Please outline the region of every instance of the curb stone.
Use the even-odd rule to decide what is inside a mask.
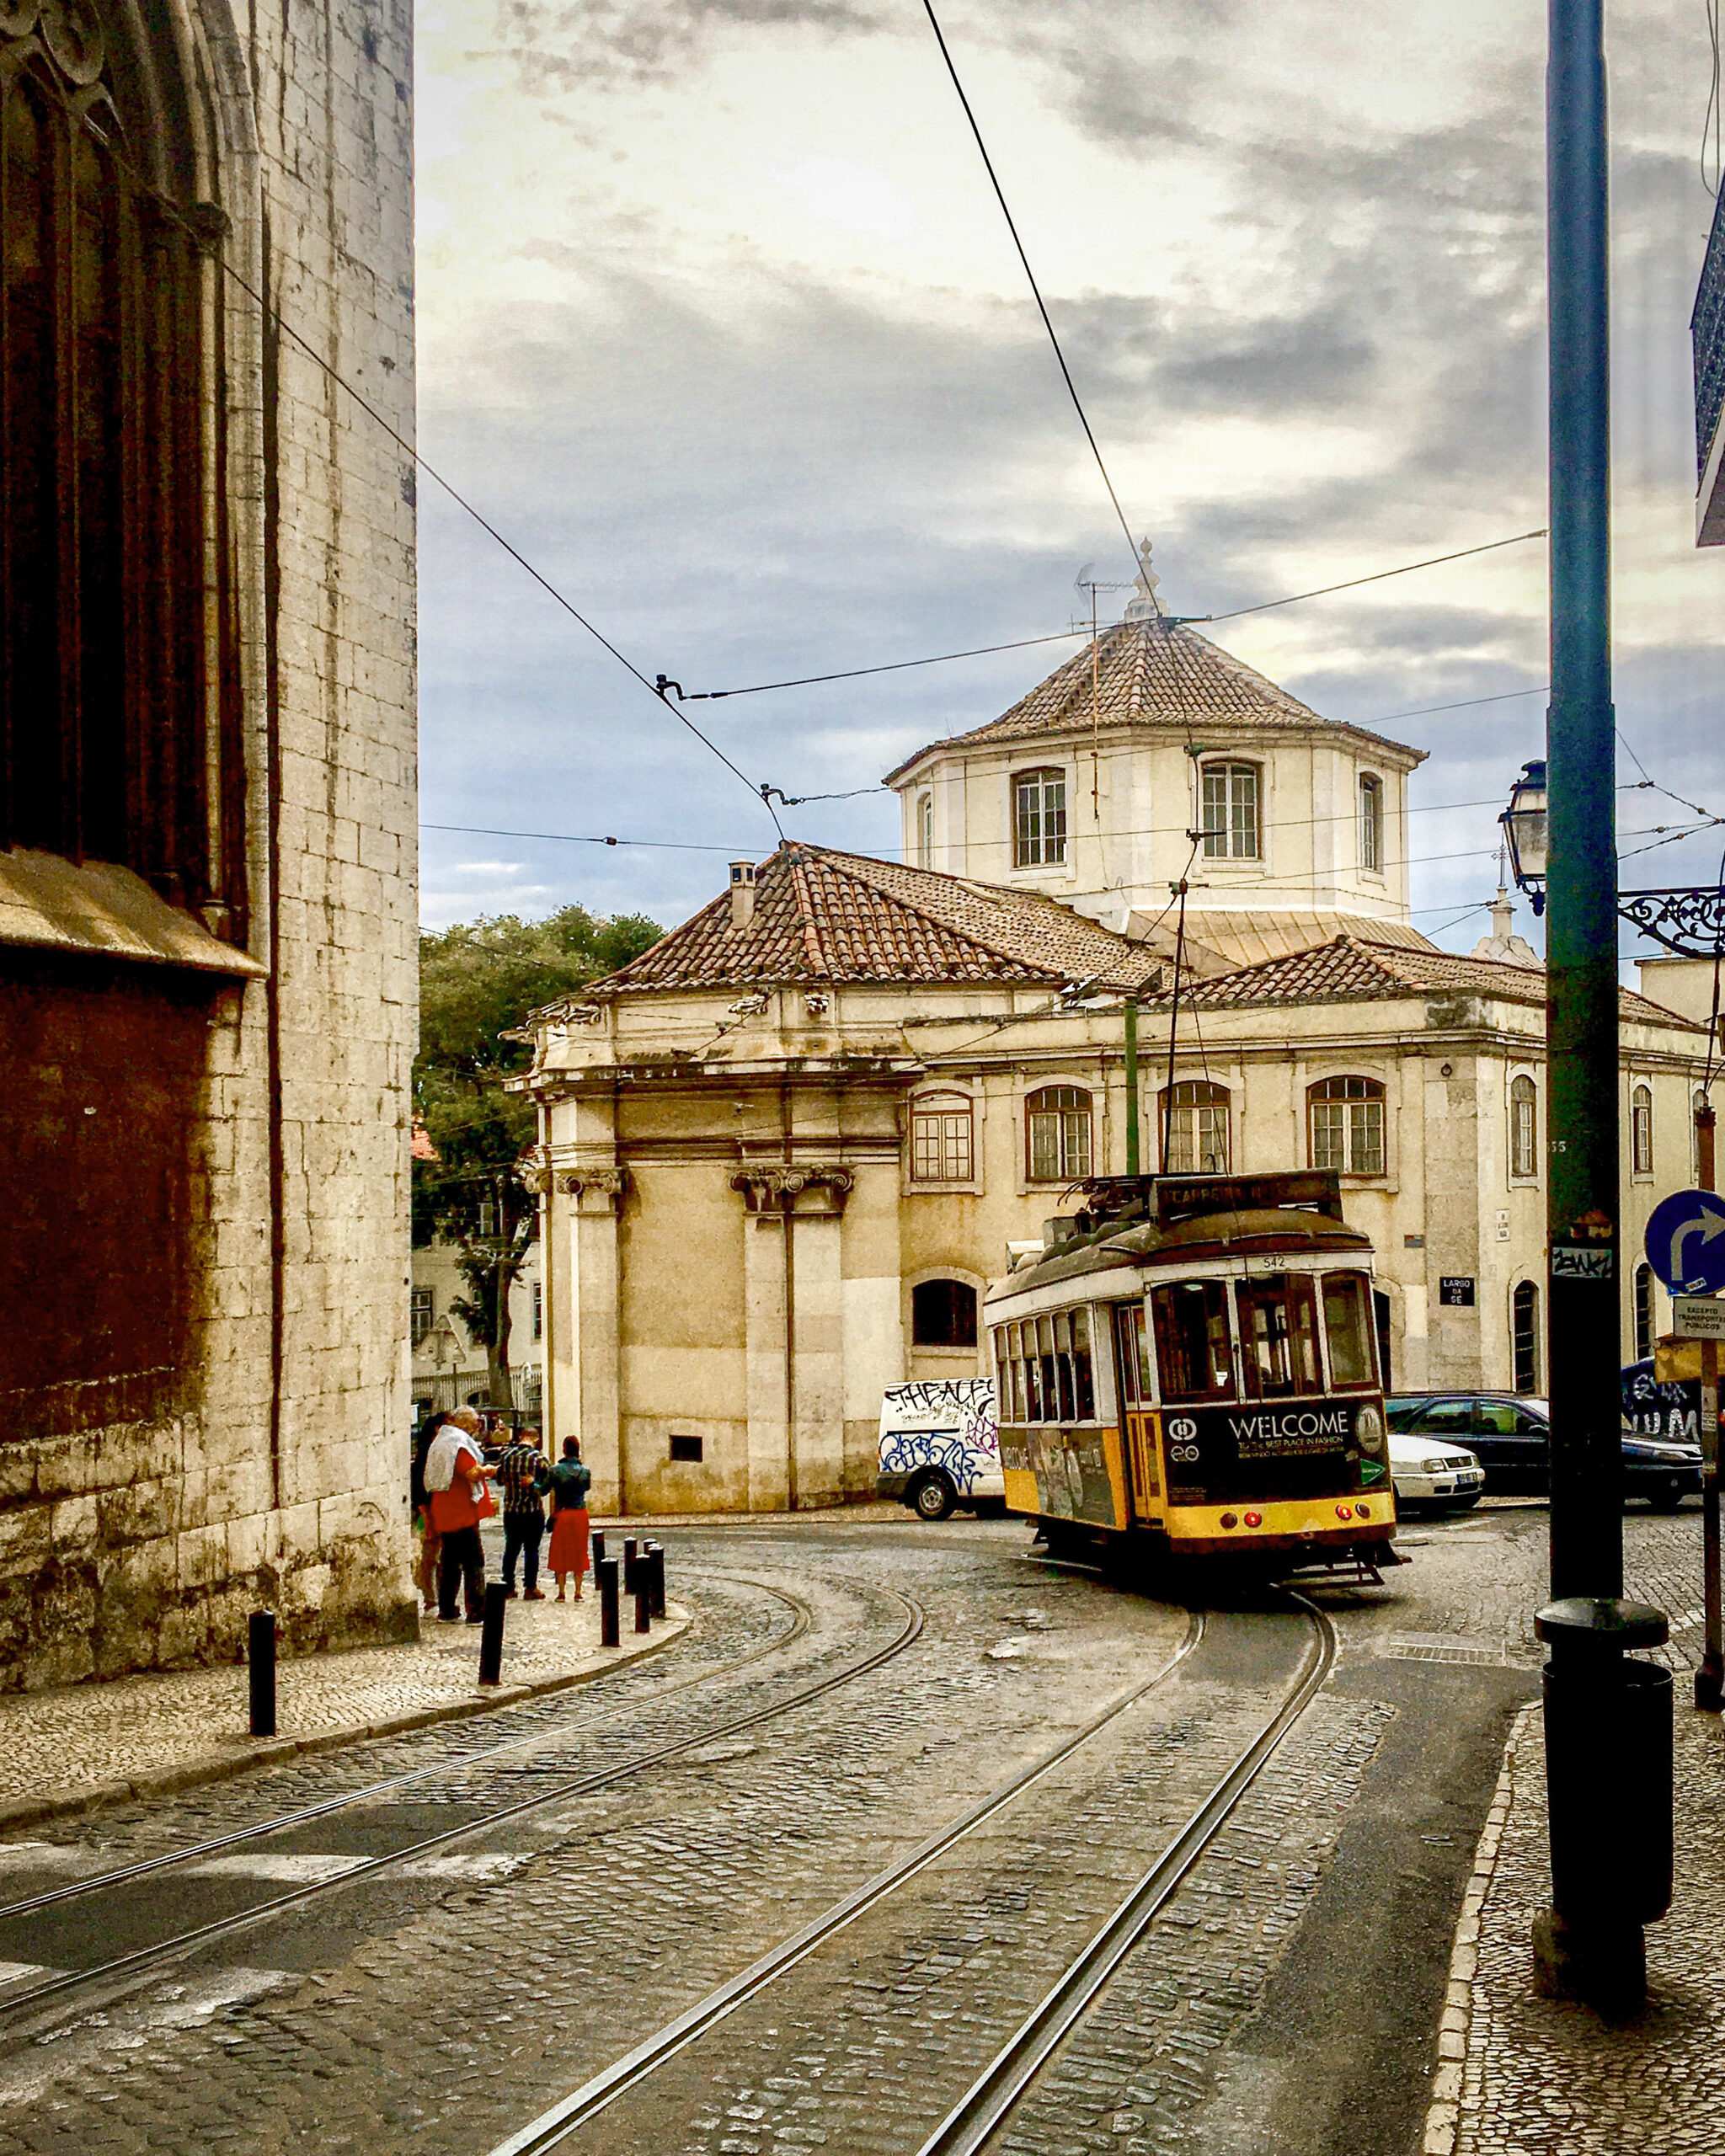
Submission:
[[[111,1780],[0,1801],[0,1835],[111,1806],[158,1799],[231,1778],[256,1769],[494,1711],[593,1681],[621,1667],[628,1667],[674,1644],[688,1631],[693,1620],[689,1610],[669,1599],[664,1629],[647,1644],[605,1662],[527,1684],[499,1687],[479,1695],[366,1723],[318,1732],[303,1738],[232,1740],[236,1749],[199,1757],[127,1780]]]
[[[1511,1808],[1517,1753],[1533,1720],[1543,1712],[1537,1700],[1519,1710],[1513,1721],[1486,1822],[1480,1837],[1457,1923],[1439,2027],[1431,2094],[1421,2146],[1422,2156],[1455,2156],[1460,2131],[1464,2067],[1472,2023],[1473,1988],[1477,1969],[1482,1911],[1496,1871],[1503,1828]]]

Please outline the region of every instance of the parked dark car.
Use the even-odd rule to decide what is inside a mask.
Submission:
[[[1386,1405],[1391,1430],[1435,1438],[1465,1445],[1474,1453],[1485,1473],[1487,1495],[1546,1494],[1549,1489],[1550,1438],[1548,1404],[1541,1398],[1509,1394],[1447,1392],[1393,1397]],[[1685,1496],[1701,1490],[1701,1453],[1697,1444],[1625,1430],[1622,1438],[1625,1497],[1643,1499],[1657,1510],[1675,1510]]]

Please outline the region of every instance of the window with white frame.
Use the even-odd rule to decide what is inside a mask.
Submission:
[[[1380,1081],[1363,1076],[1345,1075],[1326,1079],[1308,1088],[1310,1165],[1314,1169],[1329,1169],[1348,1175],[1379,1176],[1385,1172],[1385,1088]]]
[[[1174,1174],[1226,1174],[1230,1161],[1230,1094],[1226,1088],[1209,1081],[1188,1080],[1163,1089],[1159,1098],[1164,1133],[1165,1172]]]
[[[932,792],[924,792],[918,796],[916,805],[916,861],[919,867],[927,868],[932,866],[933,846],[933,810]]]
[[[1653,1166],[1653,1102],[1651,1086],[1642,1081],[1632,1086],[1631,1098],[1631,1145],[1632,1173],[1637,1176],[1652,1176]]]
[[[1512,1177],[1532,1180],[1537,1174],[1537,1097],[1534,1080],[1525,1074],[1513,1079],[1510,1089],[1510,1165]]]
[[[413,1345],[416,1349],[433,1330],[435,1320],[435,1292],[431,1288],[413,1288],[410,1291],[410,1329]]]
[[[1091,1095],[1079,1087],[1056,1085],[1030,1093],[1026,1102],[1028,1177],[1029,1181],[1070,1182],[1090,1174],[1091,1149]]]
[[[1381,873],[1383,867],[1383,783],[1377,776],[1362,773],[1359,781],[1359,865],[1363,870]]]
[[[542,1283],[537,1279],[532,1283],[531,1339],[535,1342],[542,1341],[543,1335],[543,1310]]]
[[[1201,825],[1204,857],[1208,859],[1258,859],[1261,855],[1260,810],[1261,773],[1258,765],[1229,760],[1204,765],[1201,772]]]
[[[1064,866],[1066,861],[1066,811],[1065,773],[1058,768],[1044,768],[1016,774],[1012,781],[1014,830],[1014,865],[1018,867]]]
[[[953,1093],[924,1095],[913,1102],[911,1113],[911,1181],[917,1182],[968,1182],[973,1174],[973,1103],[968,1096]]]

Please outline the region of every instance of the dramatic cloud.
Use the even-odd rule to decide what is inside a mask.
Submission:
[[[921,10],[911,0],[658,0],[474,9],[433,0],[420,9],[421,419],[425,449],[643,671],[708,691],[1062,630],[1081,611],[1076,571],[1123,579],[1130,568]],[[1189,0],[1131,13],[1056,0],[1033,9],[956,6],[943,19],[1130,518],[1153,536],[1170,605],[1215,615],[1543,524],[1542,8],[1423,0],[1264,7]],[[760,802],[430,485],[422,488],[423,775],[427,820],[627,845],[428,834],[427,920],[566,902],[680,918],[720,887],[726,856],[772,843]],[[1671,0],[1632,0],[1614,12],[1619,717],[1648,772],[1690,800],[1725,808],[1718,554],[1695,551],[1687,318],[1712,207],[1696,168],[1708,69],[1701,12]],[[1539,694],[1395,722],[1397,714],[1543,685],[1544,550],[1537,542],[1295,607],[1217,623],[1213,634],[1322,710],[1390,730],[1433,751],[1417,782],[1415,903],[1431,929],[1490,895],[1495,835],[1494,803],[1542,734]],[[949,666],[681,707],[748,776],[797,795],[868,790],[911,748],[992,717],[1073,648],[1057,644]],[[868,792],[786,812],[793,831],[880,851],[896,847],[896,804]],[[1715,873],[1715,833],[1638,860],[1658,882]],[[1623,795],[1626,851],[1686,813],[1647,788]]]

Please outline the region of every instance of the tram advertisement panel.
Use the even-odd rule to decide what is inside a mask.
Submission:
[[[1108,1468],[1103,1429],[1033,1428],[1001,1434],[1002,1466],[1034,1473],[1038,1495],[1038,1511],[1041,1515],[1112,1528],[1123,1524],[1116,1517],[1114,1488]]]
[[[1382,1409],[1375,1400],[1338,1401],[1319,1399],[1241,1406],[1190,1406],[1168,1411],[1163,1423],[1169,1502],[1176,1506],[1291,1499],[1351,1492],[1387,1481]]]

